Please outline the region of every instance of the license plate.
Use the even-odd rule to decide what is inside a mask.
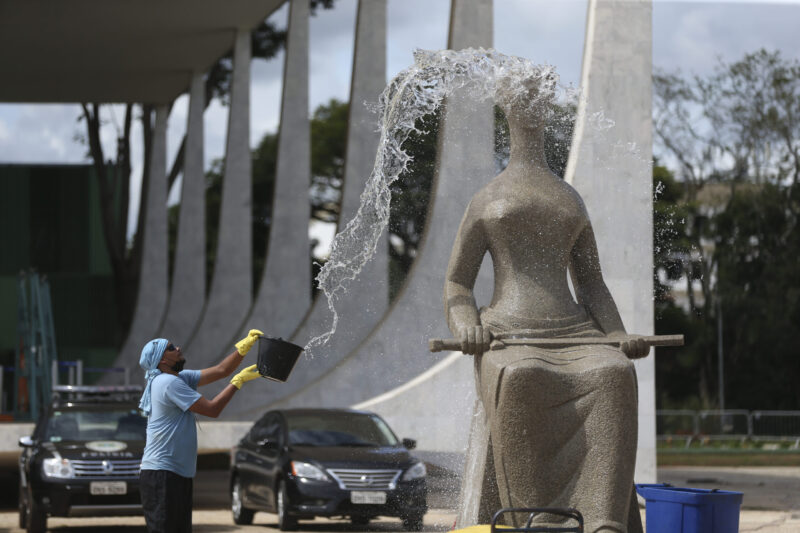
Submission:
[[[355,504],[386,504],[386,493],[381,491],[351,491],[351,502]]]
[[[90,493],[93,495],[123,495],[127,493],[127,484],[123,481],[119,481],[115,482],[90,482]]]

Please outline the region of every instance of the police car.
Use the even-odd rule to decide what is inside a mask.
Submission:
[[[47,517],[104,516],[142,514],[138,482],[140,466],[145,443],[147,420],[138,409],[138,401],[142,391],[141,386],[56,386],[52,403],[36,423],[33,435],[19,438],[19,444],[23,449],[20,457],[19,514],[19,526],[31,533],[46,531]]]

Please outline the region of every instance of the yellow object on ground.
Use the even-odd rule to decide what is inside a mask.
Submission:
[[[491,529],[491,525],[487,524],[481,524],[455,530],[451,533],[490,533]],[[498,524],[494,527],[497,529],[509,529],[511,526],[501,525]]]

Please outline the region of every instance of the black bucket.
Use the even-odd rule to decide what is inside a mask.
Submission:
[[[258,353],[257,368],[262,377],[281,382],[285,382],[288,378],[303,348],[280,338],[274,338],[261,336],[258,341]]]

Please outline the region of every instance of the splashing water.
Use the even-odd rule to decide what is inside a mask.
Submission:
[[[430,51],[418,50],[414,52],[415,63],[392,79],[381,95],[374,109],[380,116],[380,141],[373,170],[360,197],[361,201],[357,214],[333,240],[329,258],[316,278],[319,287],[325,294],[332,317],[331,329],[311,339],[304,348],[308,354],[311,347],[324,345],[335,332],[339,319],[334,303],[346,290],[349,282],[354,280],[375,252],[381,235],[389,220],[391,195],[390,186],[405,170],[411,157],[401,148],[403,143],[416,128],[416,120],[440,108],[444,99],[457,91],[476,101],[503,98],[506,103],[521,103],[540,115],[548,125],[550,105],[559,94],[558,76],[551,65],[536,65],[526,59],[480,48],[476,49]]]

